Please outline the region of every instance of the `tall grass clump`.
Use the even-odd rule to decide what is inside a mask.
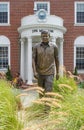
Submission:
[[[63,98],[64,97],[60,95],[60,94],[52,92],[48,92],[44,94],[44,90],[42,88],[38,87],[32,87],[34,88],[29,88],[23,91],[27,92],[25,91],[30,91],[35,89],[35,91],[37,91],[40,95],[44,95],[42,96],[41,97],[36,99],[35,101],[34,99],[32,106],[26,108],[26,110],[24,107],[25,111],[25,117],[24,115],[25,124],[26,124],[28,125],[24,125],[27,127],[23,130],[39,130],[37,129],[42,130],[54,130],[56,127],[58,123],[59,125],[60,121],[58,118],[58,116],[54,118],[54,114],[51,112],[54,110],[59,110],[57,109],[61,108],[61,104],[60,103],[62,102]],[[19,95],[17,96],[24,96],[21,94]],[[25,95],[26,97],[26,92]],[[53,114],[53,118],[52,116]]]
[[[35,101],[34,100],[32,106],[29,107],[23,110],[25,110],[25,116],[24,120],[26,123],[24,130],[84,130],[84,94],[84,90],[78,88],[76,83],[74,79],[74,76],[70,73],[69,73],[70,75],[68,76],[60,77],[58,81],[54,80],[54,86],[53,91],[55,92],[48,92],[44,94],[44,90],[39,87],[27,88],[29,89],[24,90],[25,92],[28,91],[35,89],[38,93],[42,95],[39,99],[38,97]],[[25,95],[26,97],[26,94]]]
[[[21,130],[22,128],[22,124],[19,120],[18,115],[17,103],[16,98],[13,93],[12,90],[12,88],[11,88],[9,83],[7,81],[3,80],[0,79],[0,118],[1,116],[0,121],[0,130]]]
[[[59,92],[64,98],[63,102],[61,102],[61,106],[63,106],[56,112],[61,113],[59,112],[63,113],[67,112],[66,113],[65,115],[67,116],[63,116],[62,114],[60,118],[60,114],[59,115],[58,117],[61,119],[63,119],[60,125],[57,126],[58,128],[61,127],[67,130],[81,130],[83,128],[84,124],[84,112],[83,107],[84,109],[84,102],[83,104],[84,98],[84,90],[82,89],[78,89],[78,87],[75,80],[74,79],[74,74],[73,76],[70,72],[69,74],[71,75],[67,76],[65,75],[64,77],[60,77],[58,81],[54,80],[54,92]],[[57,111],[53,110],[54,113],[57,113],[55,112]]]
[[[65,76],[61,77],[60,76],[59,80],[54,79],[53,87],[53,91],[56,92],[58,92],[62,94],[66,94],[73,93],[77,91],[77,86],[75,81],[74,78],[69,77]]]
[[[70,93],[69,95],[65,94],[62,95],[56,92],[47,92],[43,97],[39,98],[34,101],[33,102],[32,106],[29,107],[25,109],[25,121],[27,125],[25,129],[24,130],[57,130],[57,129],[62,130],[83,130],[84,126],[84,102],[84,90],[80,89],[74,93]],[[46,106],[47,106],[47,110],[45,111]],[[64,91],[61,93],[65,93]],[[34,89],[37,90],[37,89],[38,88]],[[40,92],[43,93],[43,91]]]
[[[84,89],[80,90],[76,93],[72,95],[71,96],[66,98],[65,102],[62,103],[62,110],[60,110],[67,113],[66,119],[65,117],[62,123],[62,127],[66,128],[66,130],[84,130],[82,128],[84,125],[84,90],[82,90]]]

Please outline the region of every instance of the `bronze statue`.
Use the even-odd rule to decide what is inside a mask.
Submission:
[[[33,67],[34,77],[38,79],[38,85],[42,87],[43,89],[44,87],[45,92],[50,92],[52,91],[53,79],[54,79],[55,67],[56,65],[56,79],[60,78],[59,77],[59,64],[58,53],[58,49],[56,45],[49,41],[50,39],[50,33],[47,31],[42,31],[41,34],[42,42],[37,44],[33,47]]]

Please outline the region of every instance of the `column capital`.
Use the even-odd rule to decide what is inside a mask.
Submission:
[[[59,44],[64,42],[64,39],[61,37],[57,37],[56,39],[56,43],[58,43]]]
[[[22,43],[25,43],[27,41],[27,37],[24,37],[20,39],[21,44]]]
[[[31,35],[30,37],[29,35],[27,38],[28,41],[28,39],[32,39]]]
[[[52,37],[52,42],[56,43],[56,37]]]

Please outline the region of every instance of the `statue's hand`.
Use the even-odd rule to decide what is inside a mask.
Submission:
[[[56,76],[56,80],[60,79],[59,78],[59,74],[57,72]]]
[[[38,73],[36,72],[35,71],[34,76],[37,80],[38,78]]]

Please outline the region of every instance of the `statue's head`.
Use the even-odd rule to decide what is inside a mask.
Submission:
[[[42,42],[47,43],[48,43],[50,38],[50,34],[49,31],[43,30],[41,33]]]

